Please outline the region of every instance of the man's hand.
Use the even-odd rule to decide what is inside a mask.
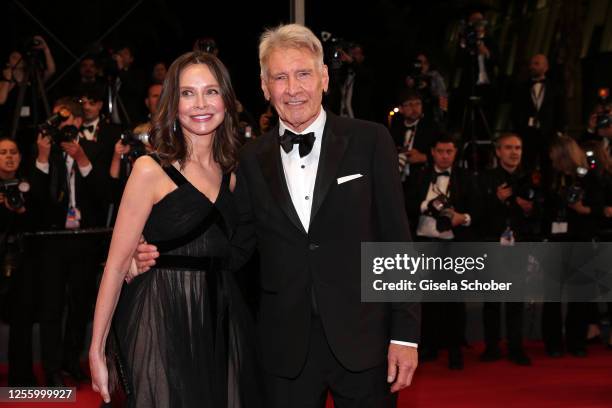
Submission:
[[[400,153],[398,153],[398,164],[399,172],[401,173],[404,169],[408,161],[408,157],[407,157],[406,153],[402,152]]]
[[[453,209],[451,209],[452,214],[451,221],[452,226],[455,227],[462,225],[466,222],[466,218],[465,214],[457,212]]]
[[[579,201],[573,204],[569,204],[568,207],[572,209],[578,213],[579,214],[583,215],[587,215],[591,213],[591,208],[583,204],[582,200]]]
[[[121,140],[119,140],[115,145],[114,149],[114,153],[115,157],[120,157],[125,154],[129,153],[131,148],[129,144],[123,144]]]
[[[501,202],[505,202],[513,193],[512,189],[507,183],[503,183],[503,184],[497,187],[497,191],[496,193],[497,197]]]
[[[526,215],[533,211],[533,202],[531,201],[526,200],[519,197],[516,197],[515,201]]]
[[[399,391],[407,387],[411,384],[413,376],[418,364],[418,353],[417,348],[409,346],[400,345],[391,343],[388,350],[388,373],[387,382],[393,384],[391,388],[392,393]]]
[[[133,257],[131,266],[127,274],[126,280],[129,284],[135,277],[147,271],[156,264],[155,259],[159,257],[159,253],[156,246],[147,244],[142,237]]]
[[[76,161],[79,167],[85,167],[91,163],[82,148],[77,142],[72,141],[70,142],[62,142],[61,147],[64,151]]]
[[[408,162],[411,164],[416,164],[423,163],[427,162],[427,156],[416,149],[411,149],[406,152]]]
[[[40,163],[48,163],[51,149],[51,137],[42,134],[38,134],[37,139],[37,144],[38,152],[37,161]]]
[[[478,46],[478,50],[479,54],[484,56],[485,58],[489,58],[490,56],[490,52],[484,43],[485,42],[479,41]]]
[[[612,207],[608,206],[609,207],[604,207],[604,216],[610,218],[612,217]]]

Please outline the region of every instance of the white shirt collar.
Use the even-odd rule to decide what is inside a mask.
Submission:
[[[289,130],[295,133],[304,134],[314,132],[316,137],[318,138],[322,137],[326,120],[326,114],[325,110],[321,107],[318,115],[314,122],[309,125],[306,129],[301,132],[297,132],[288,125],[279,119],[279,136],[282,136],[284,134],[285,130]]]
[[[452,172],[452,166],[445,170],[442,170],[435,165],[434,166],[434,171],[437,173],[441,173],[445,171],[447,171],[450,175]]]
[[[96,129],[100,120],[100,117],[99,117],[94,120],[90,122],[82,124],[84,125],[82,126],[89,126],[93,125],[94,126],[94,130]]]

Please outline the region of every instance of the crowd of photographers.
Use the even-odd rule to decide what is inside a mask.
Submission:
[[[9,384],[22,386],[38,384],[32,373],[32,324],[40,322],[41,355],[46,385],[63,385],[65,373],[78,381],[87,378],[79,363],[95,298],[96,285],[117,207],[134,159],[151,151],[148,136],[167,68],[164,62],[154,63],[150,76],[138,70],[132,48],[125,46],[109,56],[87,56],[80,61],[77,78],[58,94],[47,113],[38,87],[55,73],[54,59],[43,37],[35,37],[29,52],[12,52],[0,79],[0,144],[0,246],[2,258],[2,318],[10,324],[9,354]],[[549,78],[546,55],[534,55],[529,64],[530,79],[516,88],[512,101],[511,130],[493,139],[491,126],[497,104],[497,48],[487,34],[482,14],[471,13],[459,45],[462,70],[458,88],[451,92],[425,52],[417,53],[398,89],[398,107],[387,123],[398,150],[398,167],[404,188],[406,207],[416,241],[494,241],[506,245],[522,241],[606,241],[612,237],[611,102],[604,90],[579,139],[564,135],[563,86]],[[331,81],[325,107],[338,115],[376,121],[374,80],[362,46],[324,36]],[[600,312],[597,304],[570,303],[563,321],[561,304],[545,303],[542,314],[542,335],[548,355],[559,358],[566,351],[576,356],[585,356],[588,341],[599,337]],[[448,348],[450,369],[463,369],[462,347],[467,333],[464,303],[424,303],[420,355],[422,361],[435,360],[441,348]],[[486,303],[482,309],[486,348],[480,360],[493,361],[502,358],[501,321],[506,321],[507,357],[519,366],[532,363],[523,346],[523,303],[504,304],[505,318],[501,317],[502,304]],[[256,120],[240,105],[240,136],[245,143],[273,127],[278,118],[271,107]],[[198,39],[193,47],[217,54],[213,38]],[[477,148],[477,140],[494,143],[489,150]],[[8,137],[16,125],[15,138]],[[612,340],[604,340],[612,350]]]

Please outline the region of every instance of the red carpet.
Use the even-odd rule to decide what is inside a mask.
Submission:
[[[612,408],[612,351],[605,350],[602,345],[590,346],[588,357],[582,359],[569,356],[559,359],[550,359],[545,356],[543,348],[539,343],[529,344],[528,351],[535,364],[531,367],[518,367],[506,361],[491,363],[478,363],[478,354],[482,349],[481,345],[465,351],[465,367],[463,371],[451,371],[446,368],[446,356],[442,355],[439,361],[432,363],[425,363],[420,366],[411,387],[400,395],[399,408],[434,408],[451,406],[455,408],[500,407],[521,407],[556,408],[562,407],[583,408]],[[98,408],[100,399],[91,390],[90,386],[83,384],[77,394],[77,403],[53,404],[49,403],[23,404],[0,404],[3,407],[23,408],[27,406],[44,407]],[[0,366],[0,385],[6,385],[7,366]],[[328,408],[334,407],[330,402]]]

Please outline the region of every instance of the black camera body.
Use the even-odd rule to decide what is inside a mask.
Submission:
[[[520,175],[511,178],[508,183],[512,190],[512,196],[507,199],[512,200],[517,197],[527,201],[535,201],[537,196],[538,196],[539,190],[538,186],[536,186],[532,179],[532,174],[529,173]]]
[[[38,131],[46,136],[50,136],[54,144],[58,145],[64,142],[70,142],[76,140],[78,136],[79,129],[72,125],[68,125],[60,128],[61,123],[68,119],[72,113],[67,109],[63,108],[51,116],[43,123],[38,126]]]
[[[601,112],[597,114],[596,121],[596,130],[609,128],[612,124],[612,112],[608,107]]]
[[[128,159],[132,159],[134,160],[144,155],[147,153],[145,145],[150,145],[150,136],[147,132],[141,133],[135,133],[129,130],[123,132],[120,137],[120,140],[123,145],[128,145],[131,147],[129,152],[127,156]]]
[[[25,181],[17,179],[10,179],[8,180],[0,180],[0,193],[4,194],[5,199],[8,204],[8,206],[15,210],[21,209],[25,204],[25,202],[23,194],[29,191],[30,187],[29,183]]]
[[[565,196],[566,198],[566,202],[569,206],[577,203],[583,199],[584,193],[584,189],[582,181],[587,174],[589,170],[583,167],[578,167],[576,170],[576,176],[573,183],[567,188]]]
[[[332,71],[338,70],[342,68],[344,64],[342,60],[342,52],[347,53],[351,45],[351,43],[328,32],[322,32],[322,39],[324,50],[324,58],[326,63]]]
[[[439,195],[430,201],[427,206],[427,214],[434,218],[436,221],[436,230],[439,232],[444,232],[448,231],[452,229],[452,217],[453,213],[452,206],[447,196],[443,194],[439,194]]]

